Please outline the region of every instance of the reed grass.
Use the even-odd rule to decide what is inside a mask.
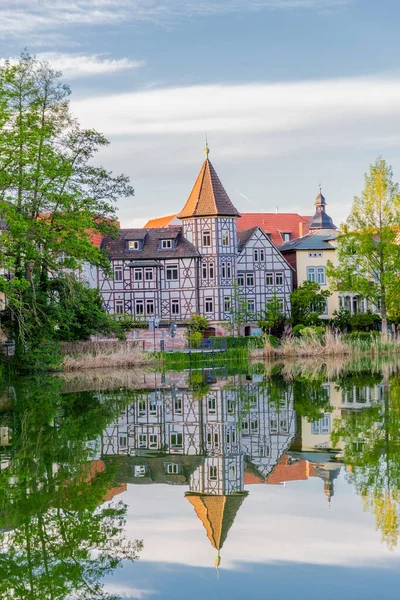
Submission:
[[[65,371],[73,371],[87,369],[96,369],[144,366],[150,366],[156,362],[150,353],[143,352],[134,342],[114,342],[110,343],[98,342],[81,343],[71,344],[63,348],[65,353],[63,364]]]

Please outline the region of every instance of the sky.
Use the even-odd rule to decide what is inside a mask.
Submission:
[[[127,538],[144,540],[139,561],[128,565],[109,576],[106,581],[106,590],[128,600],[185,600],[189,597],[194,600],[235,600],[241,598],[256,600],[291,598],[302,600],[352,600],[360,598],[364,600],[398,600],[400,579],[399,570],[400,549],[390,551],[381,541],[381,533],[376,531],[374,515],[363,511],[362,500],[341,474],[335,482],[335,494],[329,509],[320,478],[277,485],[249,485],[246,489],[249,493],[240,508],[221,551],[221,562],[218,576],[214,568],[215,550],[211,545],[202,524],[184,495],[187,487],[175,485],[131,485],[118,499],[128,503]]]
[[[327,211],[338,225],[346,219],[354,196],[360,194],[368,165],[381,155],[393,166],[395,179],[400,180],[400,81],[398,28],[400,3],[396,0],[0,0],[0,57],[17,57],[25,47],[63,72],[72,89],[71,108],[83,127],[94,127],[105,134],[111,143],[95,160],[111,170],[129,175],[136,197],[119,201],[119,218],[123,227],[142,226],[148,218],[178,212],[186,201],[203,160],[206,133],[210,148],[210,158],[234,204],[241,212],[297,212],[311,215],[320,182],[327,201]]]

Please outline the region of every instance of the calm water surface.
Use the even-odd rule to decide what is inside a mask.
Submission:
[[[69,377],[42,377],[3,381],[0,392],[0,597],[5,600],[130,599],[290,599],[398,599],[400,594],[399,514],[400,464],[400,376],[394,366],[361,365],[357,368],[302,364],[248,367],[248,373],[235,373],[233,366],[164,373],[113,372]]]

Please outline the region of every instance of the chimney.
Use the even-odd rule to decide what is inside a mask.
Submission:
[[[299,237],[301,237],[309,233],[309,223],[307,222],[300,222],[299,225]]]

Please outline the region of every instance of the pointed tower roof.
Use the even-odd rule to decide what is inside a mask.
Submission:
[[[314,215],[309,222],[309,230],[322,229],[337,229],[333,222],[331,217],[326,213],[326,202],[325,198],[322,193],[321,186],[320,187],[320,192],[317,196],[315,200],[316,211]]]
[[[185,205],[177,217],[181,219],[185,218],[205,216],[223,216],[240,217],[239,213],[232,203],[219,178],[212,164],[208,158],[209,151],[208,146],[205,148],[206,158],[202,165],[198,176],[187,201]]]
[[[212,545],[217,551],[221,550],[238,511],[242,503],[248,492],[241,492],[231,495],[218,495],[198,494],[189,492],[185,495],[194,508],[196,514],[201,521],[206,531],[208,539]]]

